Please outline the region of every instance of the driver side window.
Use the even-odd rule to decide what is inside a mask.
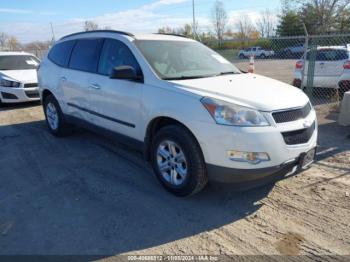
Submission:
[[[138,74],[141,74],[141,70],[139,65],[134,56],[131,52],[129,48],[123,43],[117,40],[110,39],[106,39],[104,42],[103,48],[101,52],[100,60],[98,68],[98,73],[105,75],[110,75],[115,67],[124,66],[131,66],[135,69]]]

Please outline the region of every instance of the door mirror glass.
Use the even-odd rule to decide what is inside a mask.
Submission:
[[[142,80],[142,77],[138,75],[137,74],[136,70],[131,66],[118,66],[120,67],[115,67],[112,71],[110,77],[112,79],[116,79],[131,80],[138,81]]]

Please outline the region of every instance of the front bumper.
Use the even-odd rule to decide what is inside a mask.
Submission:
[[[241,127],[223,126],[202,122],[193,122],[191,127],[201,147],[207,167],[208,172],[211,180],[229,183],[241,182],[259,180],[289,173],[299,164],[301,156],[313,149],[317,147],[318,131],[316,113],[313,109],[306,118],[295,121],[278,124],[275,123],[270,112],[266,116],[273,125],[265,127]],[[233,161],[229,158],[228,152],[232,150],[242,152],[257,152],[266,153],[270,156],[270,161],[265,161],[255,164],[245,162]],[[287,143],[285,134],[293,133],[299,130],[304,130],[306,125],[312,123],[314,129],[307,141],[300,143]]]
[[[227,168],[208,164],[207,167],[208,176],[211,181],[215,182],[229,184],[227,183],[242,184],[240,185],[246,184],[250,186],[258,185],[263,184],[296,174],[302,170],[302,165],[301,165],[304,154],[301,154],[298,158],[284,163],[280,165],[271,167],[256,169],[241,169]]]
[[[0,85],[0,99],[2,103],[14,103],[25,102],[38,101],[40,100],[39,91],[38,87],[27,88],[21,87],[17,88],[1,87]]]

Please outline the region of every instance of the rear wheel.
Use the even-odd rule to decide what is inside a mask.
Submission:
[[[50,132],[54,135],[60,137],[65,136],[71,133],[71,126],[66,122],[63,114],[58,102],[57,101],[53,95],[49,95],[44,101],[43,108],[44,106],[44,111],[46,118],[47,125],[49,129]]]
[[[241,54],[239,56],[240,59],[245,59],[245,55]]]
[[[152,143],[152,165],[154,171],[162,185],[170,192],[178,196],[187,196],[195,194],[202,190],[206,185],[208,181],[204,159],[200,148],[197,142],[191,133],[184,127],[177,125],[170,125],[172,126],[167,126],[158,131]]]

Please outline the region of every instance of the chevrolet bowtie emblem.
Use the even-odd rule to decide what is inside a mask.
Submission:
[[[311,127],[311,122],[309,121],[304,121],[303,125],[306,129],[307,128]]]

